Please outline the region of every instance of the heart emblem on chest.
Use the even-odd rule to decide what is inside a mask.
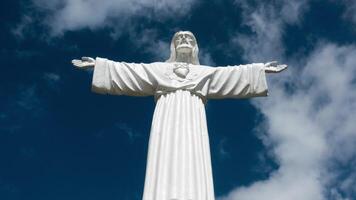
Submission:
[[[174,73],[178,76],[182,78],[185,78],[189,72],[189,68],[176,68],[175,70],[174,68]]]
[[[190,70],[189,71],[189,66],[186,64],[176,64],[174,70],[173,68],[173,72],[179,77],[182,78],[186,78],[186,77],[188,74]]]

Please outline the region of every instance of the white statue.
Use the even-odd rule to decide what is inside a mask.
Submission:
[[[288,65],[278,65],[277,62],[257,63],[245,65],[221,67],[200,66],[198,56],[198,46],[194,35],[186,30],[175,33],[171,43],[171,56],[166,62],[158,62],[147,64],[116,62],[101,58],[84,57],[80,60],[72,60],[73,65],[79,68],[95,67],[92,82],[92,91],[104,94],[140,96],[155,95],[156,105],[151,128],[143,200],[215,200],[214,194],[207,124],[204,105],[207,99],[236,98],[242,98],[262,96],[267,96],[267,86],[265,73],[276,73],[286,69]]]

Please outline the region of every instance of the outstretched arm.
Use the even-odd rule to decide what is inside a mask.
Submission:
[[[213,69],[214,71],[210,80],[208,95],[208,98],[220,99],[223,98],[244,98],[262,96],[267,96],[268,89],[266,80],[265,69],[266,64],[262,63],[252,63],[254,64],[241,65],[237,66],[217,67]]]
[[[286,69],[288,65],[280,65],[275,61],[271,62],[265,63],[256,63],[244,65],[236,66],[220,67],[214,68],[215,71],[211,79],[210,85],[209,87],[208,98],[242,98],[263,96],[267,96],[268,90],[266,78],[266,73],[278,73]]]
[[[94,59],[90,57],[82,57],[80,61],[76,59],[72,60],[72,64],[79,69],[83,69],[94,68],[93,74],[92,85],[92,90],[95,92],[105,94],[125,95],[134,96],[144,96],[153,95],[155,90],[156,84],[157,68],[154,64],[133,63],[117,62],[102,58],[98,58]]]

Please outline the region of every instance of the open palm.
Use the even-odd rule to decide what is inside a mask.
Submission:
[[[77,59],[73,59],[72,62],[72,63],[75,67],[83,69],[84,67],[84,69],[92,67],[96,66],[95,65],[95,59],[94,59],[90,57],[82,57],[81,60]]]
[[[265,72],[268,73],[278,73],[286,69],[287,67],[287,65],[283,64],[278,64],[278,62],[277,61],[274,61],[266,63],[264,67],[265,67]]]

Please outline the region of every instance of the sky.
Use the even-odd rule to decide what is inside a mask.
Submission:
[[[102,57],[117,61],[148,63],[167,60],[169,53],[169,44],[174,32],[181,30],[190,30],[195,34],[200,48],[200,60],[203,65],[222,66],[267,62],[276,60],[289,66],[282,74],[268,74],[269,94],[268,98],[210,100],[206,105],[216,200],[260,200],[264,199],[283,200],[356,200],[356,60],[356,0],[273,0],[269,1],[245,0],[101,0],[3,0],[0,4],[0,58],[1,62],[0,95],[0,200],[138,200],[142,198],[150,126],[155,105],[153,97],[134,97],[101,95],[90,92],[92,71],[75,69],[69,61],[83,56]]]

